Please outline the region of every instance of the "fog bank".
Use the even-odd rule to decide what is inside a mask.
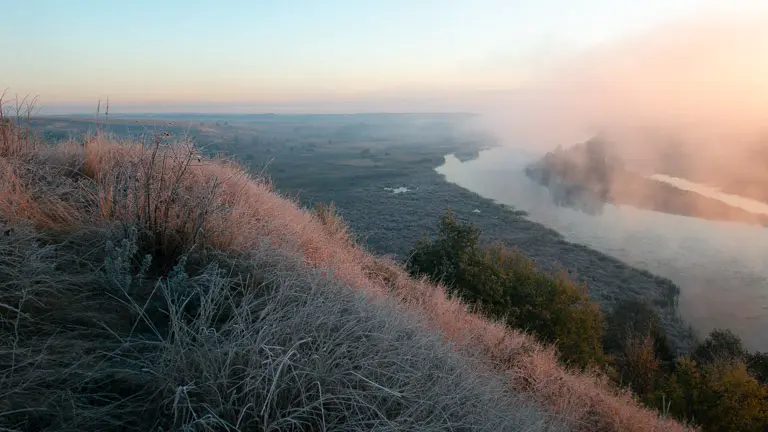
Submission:
[[[767,143],[761,139],[768,138],[768,12],[751,16],[728,16],[721,19],[709,17],[668,24],[621,42],[599,47],[570,59],[548,73],[517,90],[486,99],[480,108],[487,125],[510,145],[524,146],[545,152],[559,145],[572,145],[600,132],[612,138],[621,154],[639,168],[653,170],[665,159],[685,160],[693,171],[706,169],[714,162],[755,170],[752,153]]]

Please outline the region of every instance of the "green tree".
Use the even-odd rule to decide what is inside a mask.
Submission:
[[[623,385],[627,384],[645,401],[651,400],[660,379],[673,368],[676,358],[660,322],[658,315],[649,302],[638,299],[631,299],[620,302],[606,317],[606,332],[604,340],[604,351],[614,359],[613,365],[615,370],[614,380]]]
[[[697,346],[694,351],[693,356],[699,363],[710,363],[718,360],[727,361],[743,360],[746,353],[740,338],[727,329],[715,329],[710,334],[705,341]]]
[[[508,326],[531,331],[546,342],[556,343],[562,359],[568,363],[582,367],[592,364],[603,364],[602,340],[604,329],[603,317],[597,305],[589,301],[586,295],[586,287],[572,283],[565,274],[554,274],[538,271],[531,260],[517,252],[509,251],[501,246],[479,247],[480,231],[470,224],[458,222],[450,211],[441,217],[437,237],[417,242],[406,265],[413,275],[425,275],[435,282],[446,284],[450,294],[478,307],[482,312],[495,319],[505,319]]]
[[[427,275],[434,283],[443,283],[452,288],[459,278],[462,267],[462,261],[467,263],[478,254],[478,243],[480,231],[470,224],[460,223],[454,218],[453,213],[449,210],[440,218],[438,236],[433,240],[428,238],[418,241],[411,252],[407,265],[411,273]]]
[[[648,336],[652,339],[654,352],[660,361],[671,366],[676,357],[663,329],[659,316],[653,307],[649,302],[639,299],[628,299],[618,303],[606,317],[606,330],[604,342],[604,348],[607,354],[618,355],[626,351],[627,342],[639,337],[644,338]]]
[[[674,416],[701,426],[703,431],[763,431],[768,422],[768,391],[753,377],[748,372],[743,362],[718,360],[707,364],[700,364],[689,358],[680,358],[677,363],[675,369],[655,395],[655,401],[660,407],[663,402],[667,410]]]
[[[691,420],[693,416],[692,410],[695,406],[698,399],[698,393],[702,388],[702,377],[698,366],[695,361],[687,357],[682,357],[677,360],[674,370],[664,381],[657,392],[653,395],[655,400],[653,404],[661,408],[662,411],[668,412],[678,419]]]
[[[764,427],[768,424],[768,394],[765,387],[760,385],[747,371],[745,365],[741,362],[729,362],[717,361],[704,367],[704,390],[699,392],[700,399],[695,409],[702,424],[706,430],[719,431],[764,431]]]
[[[763,385],[768,385],[768,353],[758,352],[745,354],[745,362],[750,373],[753,376]]]
[[[628,340],[624,347],[624,351],[617,361],[623,378],[625,378],[634,392],[643,399],[652,393],[656,388],[660,373],[660,362],[655,353],[653,338],[649,335],[643,337],[636,335]]]

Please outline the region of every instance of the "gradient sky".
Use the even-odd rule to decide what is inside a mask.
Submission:
[[[765,1],[625,0],[552,0],[524,1],[502,0],[456,0],[202,1],[118,1],[0,0],[0,86],[18,94],[38,94],[46,106],[89,104],[107,96],[118,106],[202,105],[209,103],[282,103],[300,101],[336,100],[367,95],[514,88],[562,59],[673,20],[685,18],[717,3],[723,8],[745,11],[765,5]]]

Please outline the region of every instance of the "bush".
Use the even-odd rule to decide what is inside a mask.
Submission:
[[[704,367],[704,390],[698,392],[699,399],[696,409],[701,423],[707,430],[728,431],[764,431],[764,427],[768,424],[768,392],[753,377],[749,375],[743,363],[739,362],[710,364]]]
[[[626,377],[631,388],[634,392],[642,398],[650,394],[656,387],[657,381],[659,377],[660,367],[660,363],[655,353],[653,339],[649,336],[642,337],[634,336],[628,340],[625,346],[624,351],[617,361],[621,372],[622,377]]]
[[[701,363],[711,363],[717,361],[740,361],[744,359],[746,352],[740,338],[727,329],[715,329],[710,334],[705,341],[696,347],[693,354],[694,359]]]
[[[677,360],[672,369],[660,381],[657,390],[647,399],[651,404],[661,408],[679,419],[690,421],[701,426],[706,431],[763,431],[764,426],[768,424],[768,387],[764,386],[765,356],[760,353],[746,353],[739,337],[728,330],[714,329],[704,341],[695,347],[690,357],[682,357]]]
[[[627,342],[637,338],[650,337],[652,341],[653,351],[660,361],[669,364],[675,362],[675,355],[662,326],[658,315],[649,302],[639,299],[630,299],[619,302],[606,317],[606,332],[604,342],[604,348],[607,354],[618,355],[625,352]]]
[[[606,334],[604,340],[605,352],[613,357],[617,375],[613,378],[620,384],[628,384],[643,400],[654,392],[658,381],[664,373],[668,373],[673,366],[676,359],[657,314],[653,308],[648,302],[637,299],[621,301],[606,318]]]
[[[768,353],[755,352],[746,354],[745,358],[745,362],[750,373],[763,385],[768,385]]]
[[[671,414],[680,419],[686,419],[702,426],[704,431],[763,431],[768,421],[768,392],[747,371],[743,363],[737,361],[729,362],[719,360],[709,364],[701,365],[690,359],[680,359],[676,365],[675,372],[671,374],[662,387],[662,393],[656,396],[657,402],[664,403]]]
[[[460,277],[463,262],[467,262],[479,253],[478,243],[480,234],[480,230],[469,224],[460,224],[453,216],[452,212],[448,211],[440,218],[438,236],[435,240],[427,239],[418,241],[409,255],[410,257],[406,265],[413,274],[426,274],[433,282],[446,284],[451,288]]]
[[[410,255],[407,266],[413,275],[425,275],[435,282],[444,283],[452,294],[471,304],[476,305],[481,311],[495,319],[504,319],[509,326],[531,331],[544,341],[557,344],[562,360],[568,363],[583,367],[604,362],[602,347],[603,327],[603,317],[598,306],[588,300],[585,288],[568,280],[565,274],[551,274],[538,271],[531,260],[516,252],[507,251],[501,245],[483,248],[479,246],[480,231],[471,225],[457,222],[449,211],[440,220],[438,236],[434,239],[426,239],[417,243]]]
[[[746,351],[740,338],[727,329],[714,329],[704,341],[696,346],[693,352],[693,358],[700,363],[705,364],[717,362],[743,362],[750,375],[763,385],[768,384],[768,353]]]

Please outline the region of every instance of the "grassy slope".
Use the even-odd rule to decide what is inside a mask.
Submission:
[[[626,393],[615,391],[600,378],[568,372],[557,364],[553,351],[528,336],[480,318],[458,302],[447,299],[441,287],[411,279],[397,264],[366,253],[351,242],[342,225],[327,222],[275,194],[269,185],[222,161],[199,161],[184,143],[160,143],[156,152],[136,144],[91,137],[82,147],[74,144],[11,152],[0,149],[0,215],[5,224],[30,237],[30,257],[43,258],[50,252],[53,260],[25,270],[26,255],[2,266],[3,377],[0,422],[30,418],[78,429],[78,422],[120,422],[141,410],[141,419],[158,425],[221,428],[221,420],[238,427],[273,425],[328,427],[346,422],[357,427],[461,427],[461,420],[488,430],[515,424],[522,430],[536,430],[555,419],[580,430],[685,430],[682,426],[641,407]],[[80,252],[66,254],[67,247],[97,252],[117,225],[139,227],[136,253],[154,255],[144,279],[108,281],[123,273],[109,269],[121,262],[112,258],[102,265]],[[178,257],[190,250],[229,258],[220,267],[228,270],[221,276],[192,267],[189,278],[171,272]],[[74,260],[75,272],[64,271],[59,259]],[[282,309],[283,304],[298,308],[298,318]],[[544,407],[544,412],[522,402],[517,395]],[[156,376],[149,388],[139,384],[147,376]],[[265,322],[264,309],[279,315]],[[420,382],[416,372],[435,374]],[[308,323],[321,325],[317,333]],[[181,305],[193,308],[182,314]],[[204,262],[217,262],[207,254]],[[157,317],[147,315],[153,306]]]
[[[414,244],[436,228],[435,222],[449,208],[460,218],[483,229],[482,242],[500,242],[510,248],[519,248],[542,269],[567,269],[573,278],[588,284],[590,298],[607,311],[622,301],[641,297],[653,303],[674,346],[684,352],[690,349],[693,333],[679,317],[675,303],[668,300],[680,289],[669,280],[632,267],[617,259],[582,245],[566,241],[559,233],[450,182],[434,170],[450,152],[460,159],[472,158],[480,148],[494,144],[494,138],[455,115],[279,115],[165,116],[158,118],[115,119],[101,123],[100,129],[128,138],[168,132],[173,136],[190,135],[206,155],[224,152],[243,162],[252,173],[267,173],[283,196],[295,197],[307,208],[319,202],[334,202],[355,234],[356,240],[370,251],[404,260]],[[51,138],[81,137],[96,128],[96,118],[48,118],[34,117],[30,120],[36,133]],[[384,189],[408,186],[414,192],[397,194]]]
[[[131,266],[138,241],[130,233],[91,228],[55,240],[21,230],[0,238],[0,275],[5,285],[0,300],[25,314],[8,313],[1,351],[14,357],[3,362],[1,426],[21,430],[182,430],[427,430],[462,429],[539,431],[563,429],[556,417],[532,405],[487,372],[478,372],[477,360],[452,351],[438,336],[425,330],[418,317],[401,313],[391,302],[373,301],[277,249],[266,247],[252,250],[247,262],[219,254],[189,255],[183,272],[161,275],[150,269],[141,277]],[[105,247],[108,238],[118,247]]]

